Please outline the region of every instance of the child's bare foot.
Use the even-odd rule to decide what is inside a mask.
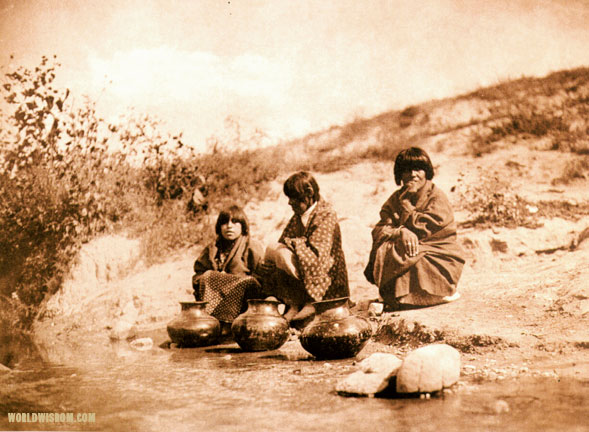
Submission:
[[[313,305],[307,304],[294,316],[290,322],[291,326],[298,329],[302,329],[308,325],[313,319],[315,314],[315,309]]]
[[[299,308],[295,306],[290,306],[283,316],[287,321],[289,324],[299,312]]]

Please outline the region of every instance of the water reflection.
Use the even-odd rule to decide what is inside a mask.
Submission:
[[[96,425],[75,425],[27,424],[20,429],[69,430],[151,430],[288,431],[441,430],[561,430],[587,427],[589,384],[577,381],[531,378],[480,384],[466,383],[452,395],[428,400],[410,399],[350,398],[338,396],[333,390],[338,377],[354,370],[352,360],[314,361],[293,340],[275,352],[245,353],[232,344],[208,348],[184,349],[161,349],[156,343],[151,351],[134,351],[127,343],[111,344],[106,351],[85,360],[84,366],[73,368],[44,363],[34,356],[21,362],[16,370],[0,377],[0,429],[17,430],[20,425],[8,424],[6,412],[96,412]]]

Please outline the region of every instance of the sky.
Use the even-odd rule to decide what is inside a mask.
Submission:
[[[15,65],[36,66],[43,55],[56,55],[61,65],[56,83],[98,101],[99,112],[109,120],[131,108],[162,119],[171,132],[183,131],[186,142],[202,149],[208,137],[222,134],[225,118],[232,116],[246,129],[259,128],[275,140],[291,138],[424,101],[446,97],[522,76],[543,76],[551,72],[589,64],[589,0],[278,0],[0,0],[0,65],[7,68]]]

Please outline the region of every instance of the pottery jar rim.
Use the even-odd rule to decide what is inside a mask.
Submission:
[[[267,314],[279,316],[282,316],[278,310],[278,306],[282,303],[279,301],[274,300],[256,299],[247,299],[248,306],[245,314],[260,314],[262,315]]]
[[[204,301],[180,301],[181,309],[182,311],[191,309],[193,308],[204,309],[208,302]]]
[[[339,307],[347,307],[349,304],[349,297],[338,297],[340,298],[328,299],[319,301],[312,303],[316,310],[318,314],[326,310]]]
[[[247,301],[248,303],[257,304],[274,304],[278,305],[282,304],[281,302],[276,300],[256,299],[248,299]]]

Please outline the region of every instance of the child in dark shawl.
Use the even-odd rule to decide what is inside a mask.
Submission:
[[[413,147],[400,152],[396,159],[394,168],[395,180],[398,185],[403,185],[384,204],[380,212],[380,220],[372,232],[373,243],[368,264],[364,273],[368,281],[378,286],[380,295],[386,304],[395,308],[403,305],[420,306],[428,306],[452,301],[458,298],[457,285],[465,261],[460,247],[457,242],[456,227],[452,209],[445,194],[431,182],[434,172],[431,161],[426,152],[419,148]]]
[[[252,275],[261,259],[263,251],[263,246],[249,236],[249,224],[243,211],[238,206],[233,206],[220,212],[216,224],[215,229],[217,236],[216,241],[207,246],[194,264],[195,273],[192,280],[195,300],[208,302],[206,309],[209,314],[215,317],[221,322],[223,331],[227,332],[232,322],[239,314],[245,310],[248,298],[259,298],[260,283]]]

